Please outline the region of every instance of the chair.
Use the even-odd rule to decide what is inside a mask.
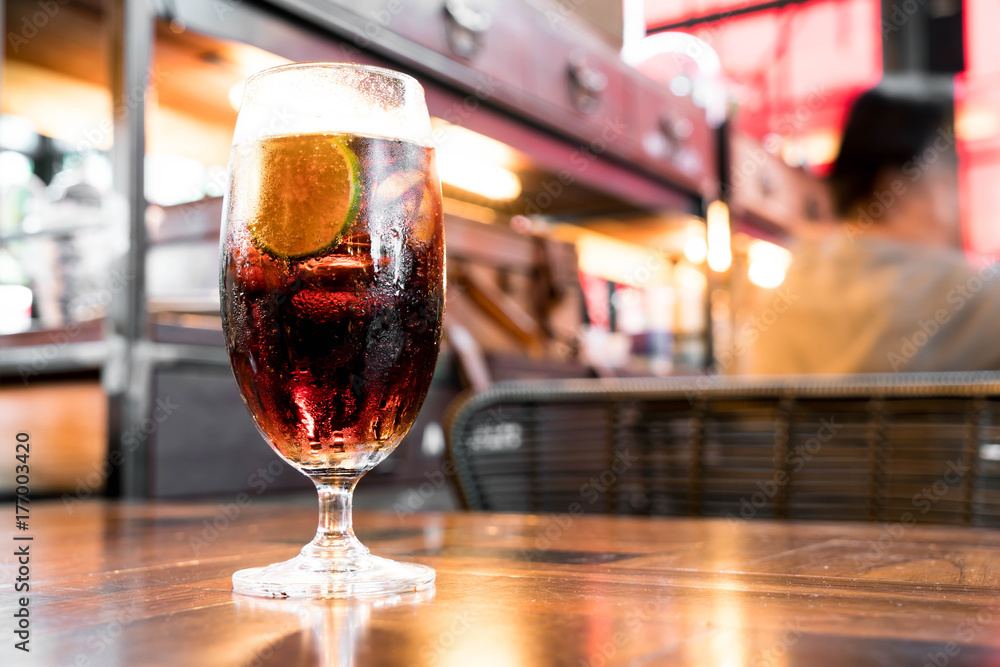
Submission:
[[[806,377],[717,377],[509,382],[458,397],[445,422],[450,468],[466,508],[506,512],[597,512],[615,514],[712,516],[743,518],[859,520],[911,523],[923,522],[1000,527],[1000,373],[947,373]]]

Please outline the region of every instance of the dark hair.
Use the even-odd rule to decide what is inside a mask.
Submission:
[[[828,179],[836,212],[842,217],[850,216],[854,208],[870,199],[874,194],[878,177],[887,169],[901,169],[931,146],[942,130],[947,138],[952,136],[952,104],[950,94],[928,92],[929,87],[918,82],[907,90],[892,90],[885,84],[862,93],[854,102],[844,129],[840,150]]]

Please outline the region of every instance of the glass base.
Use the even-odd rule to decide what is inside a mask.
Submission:
[[[379,596],[420,591],[433,587],[435,572],[432,568],[419,564],[399,562],[367,554],[360,558],[352,558],[346,568],[340,559],[329,560],[312,556],[300,555],[287,561],[238,571],[233,575],[234,591],[240,594],[272,598],[349,598]]]

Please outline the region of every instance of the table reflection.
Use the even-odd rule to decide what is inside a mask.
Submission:
[[[365,647],[373,643],[370,620],[374,611],[419,604],[431,600],[436,593],[433,587],[428,590],[369,599],[329,600],[269,599],[234,595],[237,610],[273,615],[279,629],[276,639],[273,634],[264,642],[254,648],[253,655],[243,663],[247,667],[258,667],[296,665],[334,665],[346,667],[364,664],[363,653]]]

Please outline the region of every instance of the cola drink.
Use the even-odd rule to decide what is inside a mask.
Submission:
[[[372,468],[396,446],[412,424],[428,391],[439,351],[444,303],[444,246],[440,189],[431,148],[405,141],[369,136],[319,133],[273,136],[234,147],[231,165],[234,175],[226,204],[228,224],[222,244],[221,309],[228,353],[240,392],[259,430],[282,456],[309,472],[363,471]]]

